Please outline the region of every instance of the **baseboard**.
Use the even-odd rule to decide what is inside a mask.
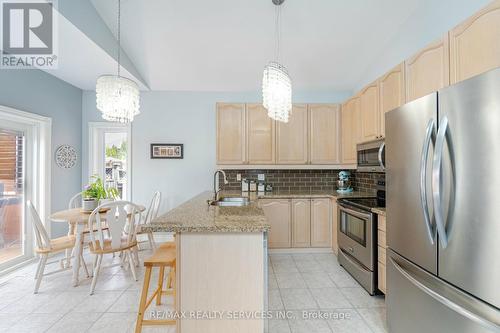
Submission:
[[[334,254],[333,250],[330,248],[288,248],[284,249],[269,249],[268,252],[270,254],[303,254],[314,253],[329,253]]]

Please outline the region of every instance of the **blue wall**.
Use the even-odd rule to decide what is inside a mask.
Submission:
[[[0,104],[23,111],[33,113],[52,118],[52,159],[51,210],[55,211],[67,208],[69,199],[76,193],[81,190],[81,143],[82,133],[81,129],[82,111],[82,94],[81,90],[40,70],[32,69],[28,70],[0,70]],[[55,164],[53,156],[56,148],[63,144],[69,144],[75,147],[78,153],[78,164],[73,168],[68,170],[60,168]],[[64,235],[67,231],[67,225],[60,223],[52,223],[52,233],[54,237]]]

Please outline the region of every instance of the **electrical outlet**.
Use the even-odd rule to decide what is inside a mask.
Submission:
[[[241,175],[239,172],[236,177],[237,181],[241,181]]]
[[[258,174],[258,180],[260,181],[264,181],[265,179],[265,174]]]

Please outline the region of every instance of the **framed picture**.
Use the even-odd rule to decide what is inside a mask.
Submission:
[[[183,148],[183,144],[155,143],[150,145],[150,149],[151,159],[183,159],[183,155],[184,151]]]

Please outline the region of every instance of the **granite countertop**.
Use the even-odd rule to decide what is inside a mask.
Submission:
[[[148,225],[142,227],[142,231],[163,232],[218,232],[222,233],[227,232],[261,232],[268,231],[270,227],[262,209],[258,205],[257,200],[251,200],[249,205],[241,207],[229,207],[209,206],[207,200],[213,199],[213,193],[207,191],[198,195],[170,211],[156,218]]]
[[[372,208],[372,212],[377,214],[379,215],[386,216],[386,208],[384,207],[375,207],[377,208]]]

